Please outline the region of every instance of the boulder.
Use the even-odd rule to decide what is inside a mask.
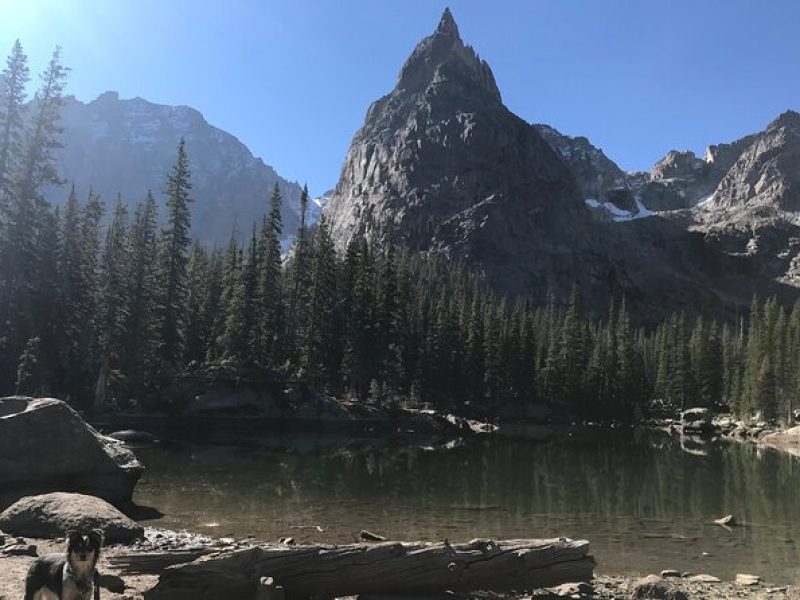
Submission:
[[[115,594],[123,594],[126,586],[124,580],[119,576],[108,574],[100,574],[98,580],[99,586],[106,589]]]
[[[684,432],[708,432],[714,430],[714,425],[712,421],[712,416],[710,412],[707,408],[693,408],[685,410],[681,414],[681,418],[682,428]]]
[[[38,557],[38,550],[36,545],[24,543],[16,543],[14,544],[9,544],[0,548],[0,553],[9,556],[23,556]]]
[[[670,582],[656,575],[651,575],[634,581],[630,590],[629,598],[636,599],[682,600],[688,600],[687,595]]]
[[[0,399],[0,489],[6,491],[15,488],[31,491],[48,491],[63,490],[84,492],[101,497],[112,502],[130,501],[134,487],[144,468],[132,453],[119,443],[103,436],[85,422],[78,413],[63,401],[51,398],[39,398],[12,397]]]
[[[760,576],[749,574],[744,574],[740,573],[736,575],[736,584],[740,586],[752,586],[757,585],[760,581]]]
[[[84,530],[99,529],[103,531],[105,543],[116,543],[127,542],[144,536],[144,529],[107,502],[99,498],[75,493],[56,492],[35,496],[28,496],[19,500],[0,514],[0,528],[16,535],[38,538],[57,538],[72,529]]]
[[[593,586],[586,582],[576,582],[574,583],[567,583],[548,589],[550,593],[560,597],[570,597],[568,598],[593,595],[594,590]]]

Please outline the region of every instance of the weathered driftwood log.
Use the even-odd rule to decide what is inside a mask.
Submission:
[[[144,595],[147,600],[199,600],[217,598],[255,599],[263,577],[270,576],[276,585],[282,586],[288,600],[352,595],[362,593],[388,593],[488,590],[498,591],[523,590],[591,579],[595,560],[588,554],[589,542],[562,538],[545,540],[512,540],[504,541],[474,540],[466,544],[452,545],[445,543],[400,543],[392,542],[335,546],[255,547],[202,557],[190,563],[169,567],[161,574],[158,584]]]
[[[216,549],[210,548],[204,548],[196,550],[183,550],[143,552],[120,554],[108,554],[107,559],[108,563],[125,575],[138,574],[160,574],[168,567],[173,565],[191,562],[202,556],[214,553]]]

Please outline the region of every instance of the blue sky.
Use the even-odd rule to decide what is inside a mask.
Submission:
[[[710,143],[728,141],[760,129],[786,108],[800,109],[800,2],[793,0],[505,0],[283,0],[0,0],[0,52],[7,54],[15,38],[20,37],[34,71],[42,70],[54,45],[60,44],[71,73],[68,92],[87,102],[106,90],[118,90],[123,98],[139,96],[158,103],[190,105],[200,110],[210,123],[233,133],[286,178],[307,182],[315,195],[334,185],[352,135],[361,124],[368,105],[393,87],[397,72],[416,42],[433,30],[444,7],[449,4],[463,36],[492,66],[506,106],[529,122],[545,122],[571,135],[586,135],[624,169],[647,169],[670,148],[701,151]]]

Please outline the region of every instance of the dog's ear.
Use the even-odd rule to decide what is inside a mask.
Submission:
[[[80,537],[81,534],[76,530],[72,529],[66,531],[66,540],[68,543],[73,541]]]
[[[93,546],[98,549],[102,546],[104,538],[103,530],[98,529],[94,529],[87,534]]]

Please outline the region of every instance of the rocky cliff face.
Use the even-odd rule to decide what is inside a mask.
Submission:
[[[589,237],[581,238],[590,220],[577,184],[569,169],[535,129],[504,107],[490,67],[462,40],[451,14],[446,10],[436,30],[416,47],[400,72],[395,89],[371,106],[361,129],[356,133],[327,209],[336,243],[342,248],[357,234],[379,243],[398,243],[417,250],[433,250],[471,262],[505,287],[525,287],[534,272],[539,282],[546,272],[562,269],[565,274],[573,272],[572,248],[584,246]],[[567,277],[544,277],[550,285],[567,285]],[[529,268],[519,271],[520,255],[525,254]]]
[[[744,139],[747,143],[722,149],[729,167],[711,196],[691,212],[691,228],[703,232],[706,238],[728,254],[748,257],[751,263],[757,265],[760,273],[795,288],[800,288],[800,114],[789,110],[777,118],[762,132]]]
[[[800,114],[788,110],[770,124],[764,132],[750,138],[750,142],[732,164],[709,200],[707,208],[713,211],[721,211],[721,216],[729,213],[762,214],[780,212],[800,213]]]
[[[705,161],[689,153],[671,152],[648,173],[626,174],[585,138],[570,138],[545,125],[530,126],[505,108],[490,68],[462,39],[448,9],[435,31],[417,46],[401,70],[394,90],[372,105],[347,154],[341,176],[326,208],[337,245],[341,248],[359,234],[379,244],[399,244],[415,250],[429,251],[465,261],[502,292],[523,292],[539,300],[566,298],[572,285],[578,285],[595,313],[603,313],[610,297],[623,295],[641,320],[654,319],[668,310],[685,309],[692,313],[748,302],[754,292],[775,293],[776,281],[759,276],[758,267],[747,255],[728,251],[696,228],[689,212],[653,214],[649,208],[686,208],[712,192],[748,141],[712,147]]]
[[[600,149],[583,136],[572,137],[563,134],[548,125],[538,124],[534,126],[568,166],[575,177],[585,199],[594,199],[601,208],[611,203],[617,208],[635,215],[640,210],[637,201],[648,211],[658,211],[686,209],[708,200],[730,168],[755,139],[755,134],[729,143],[710,145],[702,159],[690,151],[671,150],[662,158],[657,161],[649,172],[625,172]],[[615,217],[615,210],[611,206],[610,217]]]
[[[85,195],[91,185],[107,204],[113,203],[119,192],[130,206],[144,198],[149,188],[163,207],[166,176],[174,162],[179,138],[185,137],[192,175],[194,205],[192,211],[194,235],[206,243],[226,244],[235,222],[246,234],[254,220],[259,222],[264,213],[274,184],[279,183],[284,199],[284,230],[288,235],[295,231],[298,223],[300,185],[282,178],[235,137],[209,124],[197,110],[184,106],[167,106],[154,104],[140,98],[121,100],[115,92],[108,92],[86,104],[69,97],[62,110],[63,148],[56,154],[60,176],[68,182],[74,182],[79,193]],[[67,191],[61,186],[47,190],[48,199],[57,205],[66,201]]]
[[[394,90],[370,106],[364,124],[354,138],[328,208],[337,242],[342,246],[358,233],[377,241],[396,239],[416,248],[428,248],[432,241],[459,228],[471,209],[483,203],[506,206],[540,218],[555,212],[577,210],[580,199],[575,182],[567,168],[535,130],[504,107],[489,66],[463,43],[449,10],[445,12],[435,32],[417,46],[401,70]]]
[[[626,173],[599,148],[595,146],[584,136],[571,137],[563,134],[551,126],[544,124],[535,124],[534,126],[538,132],[559,155],[571,170],[585,199],[591,198],[600,201],[612,201],[616,200],[625,203],[623,192],[630,188]],[[634,208],[631,206],[620,206],[621,209]]]

